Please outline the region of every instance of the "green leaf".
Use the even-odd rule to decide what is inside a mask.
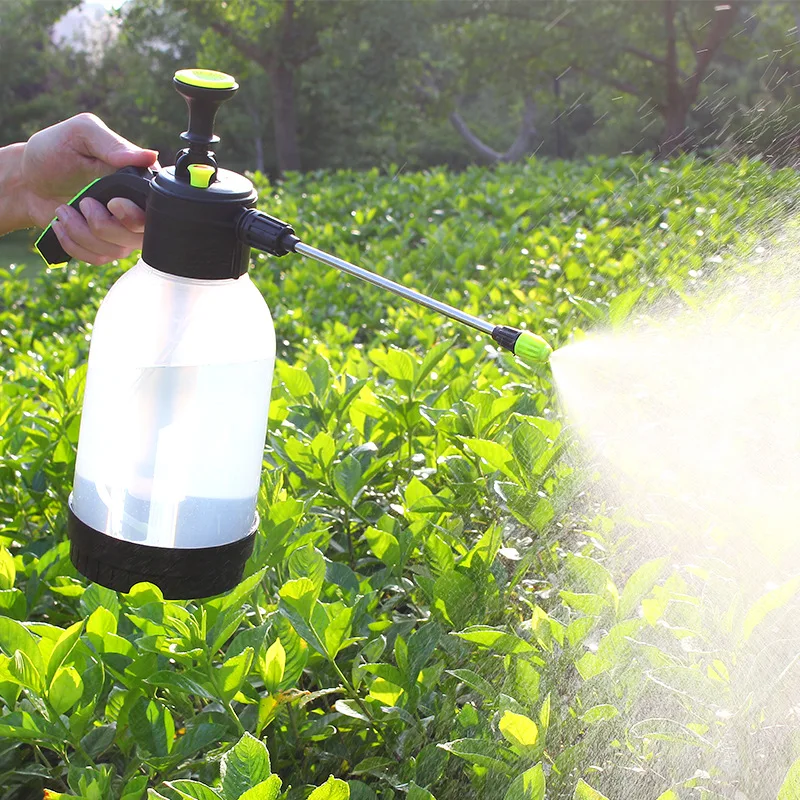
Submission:
[[[291,554],[288,561],[289,572],[292,578],[308,578],[314,585],[318,592],[322,588],[326,572],[326,564],[323,554],[310,543],[305,546],[294,550]]]
[[[335,466],[333,470],[333,480],[334,486],[340,497],[350,505],[362,485],[362,477],[363,473],[361,464],[358,459],[351,455],[347,455],[344,459]]]
[[[388,352],[385,360],[382,366],[388,375],[392,378],[397,381],[403,391],[408,392],[414,380],[415,376],[416,365],[414,360],[406,351],[391,347]]]
[[[800,758],[793,763],[789,769],[779,790],[776,800],[797,800],[800,796]]]
[[[203,698],[213,697],[215,693],[212,687],[206,685],[207,677],[201,674],[190,671],[184,674],[167,670],[160,670],[145,678],[145,682],[153,686],[172,690],[183,695],[193,695]]]
[[[48,695],[49,702],[58,714],[64,714],[78,702],[82,695],[84,687],[82,678],[75,668],[71,666],[63,667],[58,668],[53,679],[50,684]]]
[[[483,625],[473,625],[454,635],[465,640],[487,648],[502,654],[515,654],[532,652],[534,648],[530,643],[513,634],[501,629]]]
[[[222,758],[220,768],[222,787],[225,800],[237,800],[248,789],[266,780],[271,774],[270,758],[265,744],[246,732],[237,743]]]
[[[475,586],[470,578],[456,570],[451,570],[437,578],[433,586],[434,605],[454,627],[460,628],[467,624],[475,613],[477,595]]]
[[[202,783],[192,780],[178,780],[176,781],[166,782],[165,785],[179,794],[182,800],[221,800],[221,795],[213,789]]]
[[[52,680],[56,672],[68,659],[78,641],[83,628],[83,620],[80,620],[63,631],[59,637],[53,650],[48,660],[46,676],[48,681]]]
[[[504,797],[504,800],[544,800],[546,788],[545,779],[542,764],[537,764],[520,775],[512,782]]]
[[[275,775],[271,775],[270,777],[243,793],[238,800],[277,800],[280,794],[282,782],[279,776]]]
[[[419,786],[412,780],[409,784],[409,789],[407,795],[407,800],[436,800],[433,794],[427,790]]]
[[[395,706],[402,695],[404,691],[402,687],[384,679],[379,677],[374,680],[370,686],[369,691],[369,695],[384,706]]]
[[[489,440],[473,438],[461,437],[461,441],[466,445],[468,449],[488,463],[493,469],[501,472],[505,475],[513,480],[517,480],[517,477],[511,467],[514,460],[510,452],[502,445],[496,442]]]
[[[575,295],[570,294],[567,299],[579,309],[591,320],[595,322],[606,323],[608,316],[606,308],[591,300]]]
[[[415,382],[415,386],[419,386],[422,382],[435,368],[438,364],[455,344],[455,339],[445,339],[432,347],[425,355],[416,375]]]
[[[293,397],[300,399],[308,395],[313,394],[314,390],[313,382],[305,370],[289,366],[284,362],[279,362],[277,370],[280,378],[288,391]]]
[[[505,759],[511,759],[515,756],[512,751],[506,749],[497,743],[481,739],[462,738],[449,742],[437,744],[440,748],[471,763],[487,768],[510,774],[511,769]]]
[[[89,616],[98,608],[102,607],[108,610],[117,618],[120,610],[120,602],[117,593],[109,589],[102,587],[97,584],[91,584],[83,593],[81,597],[81,605],[85,610],[85,615]]]
[[[128,722],[131,734],[138,745],[151,756],[166,757],[171,751],[175,736],[175,730],[173,718],[169,709],[152,700],[148,702],[146,698],[142,698],[131,708],[128,718]]]
[[[371,526],[366,530],[364,535],[373,554],[386,565],[389,569],[394,570],[399,566],[400,558],[400,547],[397,538],[392,534]]]
[[[568,591],[560,591],[559,596],[564,603],[570,607],[586,615],[595,616],[601,613],[608,604],[608,600],[603,596],[591,593],[579,593]]]
[[[326,655],[334,660],[350,635],[353,615],[355,610],[353,607],[340,607],[341,604],[337,604],[333,613],[330,606],[325,609],[326,619],[322,632]],[[318,631],[321,626],[314,626]]]
[[[587,724],[593,724],[597,722],[609,720],[619,715],[619,711],[615,706],[608,704],[600,704],[588,709],[582,716],[583,721]]]
[[[506,710],[502,716],[498,725],[500,731],[504,738],[511,744],[524,749],[535,745],[538,739],[538,727],[534,721],[526,716]]]
[[[656,800],[680,800],[679,795],[675,791],[670,789],[661,794]],[[778,796],[776,800],[790,800],[789,797],[784,797]],[[800,794],[795,794],[790,796],[795,797],[800,796]],[[800,791],[800,786],[798,786],[798,791]]]
[[[254,651],[252,647],[248,647],[239,654],[226,660],[216,671],[216,676],[221,698],[226,702],[230,702],[240,690],[248,675],[254,658]]]
[[[5,547],[0,547],[0,589],[6,590],[14,588],[16,575],[16,571],[13,558],[9,552]]]
[[[621,621],[631,615],[645,596],[649,593],[664,570],[668,562],[668,558],[659,558],[647,562],[639,567],[628,579],[620,596],[618,610],[618,617]]]
[[[99,607],[92,612],[86,623],[86,629],[87,637],[94,646],[97,651],[101,653],[105,651],[105,637],[109,634],[116,634],[118,622],[117,618],[112,612],[105,608]]]
[[[0,589],[0,615],[4,615],[19,620],[24,620],[27,616],[27,601],[24,593],[18,588]]]
[[[407,649],[408,653],[407,678],[408,683],[412,684],[416,682],[420,672],[429,660],[441,638],[441,627],[433,621],[420,626],[409,637]]]
[[[581,779],[577,785],[573,796],[573,800],[607,800],[609,799],[593,788],[583,780]]]
[[[350,792],[348,784],[343,781],[330,776],[326,782],[321,786],[312,791],[307,800],[349,800]]]
[[[539,714],[539,718],[542,728],[546,731],[549,726],[551,711],[551,693],[548,694],[541,706]]]
[[[447,672],[477,691],[488,699],[492,699],[496,698],[498,692],[489,682],[477,673],[468,669],[454,669]]]
[[[269,693],[273,693],[277,692],[284,677],[286,662],[286,652],[279,638],[276,638],[272,645],[268,648],[264,657],[263,670],[263,677],[266,689]]]
[[[304,577],[287,581],[280,589],[279,594],[282,601],[291,608],[296,611],[302,620],[309,622],[318,593],[317,586],[308,578]]]
[[[800,574],[777,588],[766,593],[755,602],[748,611],[743,624],[742,633],[743,640],[747,641],[755,628],[764,620],[769,613],[786,605],[800,589]]]
[[[548,447],[547,439],[540,429],[523,419],[514,431],[511,442],[513,454],[521,468],[527,473],[532,473],[539,459]]]
[[[20,623],[7,617],[0,616],[0,647],[7,655],[12,657],[17,650],[24,652],[41,675],[45,674],[45,666],[39,650],[36,638]]]
[[[425,542],[425,553],[432,572],[437,577],[444,573],[453,569],[455,565],[455,560],[451,547],[435,532],[429,535]]]
[[[138,775],[127,782],[120,795],[120,800],[142,800],[143,796],[147,789],[148,777],[145,775]]]
[[[17,650],[8,665],[8,671],[13,678],[23,686],[41,696],[44,690],[44,682],[42,676],[26,653],[21,650]]]
[[[183,759],[192,756],[201,750],[207,749],[212,745],[218,745],[222,738],[229,735],[228,723],[224,724],[213,722],[204,722],[202,717],[197,717],[186,723],[186,731],[176,742],[171,755],[176,759]]]

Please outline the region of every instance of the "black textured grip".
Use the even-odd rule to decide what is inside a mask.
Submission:
[[[115,538],[90,527],[76,516],[70,505],[68,513],[68,529],[71,561],[78,571],[88,579],[113,590],[127,593],[137,582],[149,582],[158,586],[166,599],[198,599],[217,595],[229,591],[241,582],[245,564],[252,552],[259,521],[257,516],[249,534],[241,539],[214,547],[188,548],[169,548],[146,545]]]
[[[112,198],[119,197],[131,200],[144,210],[146,206],[151,181],[155,173],[148,168],[127,167],[99,179],[88,185],[70,201],[69,205],[79,211],[79,202],[86,197],[91,197],[106,205]],[[52,225],[48,225],[35,244],[37,250],[48,265],[62,264],[70,260],[71,256],[64,250],[52,229]]]

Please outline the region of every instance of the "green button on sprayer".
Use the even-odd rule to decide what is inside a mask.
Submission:
[[[547,362],[552,352],[551,346],[541,337],[528,331],[523,331],[517,339],[514,345],[514,354],[527,364],[532,365],[542,364]]]
[[[195,68],[178,70],[175,74],[175,79],[187,85],[201,88],[216,89],[231,89],[238,88],[238,84],[233,76],[217,71]]]
[[[204,164],[191,164],[187,166],[190,176],[190,182],[191,186],[204,189],[208,187],[216,169],[212,166]]]

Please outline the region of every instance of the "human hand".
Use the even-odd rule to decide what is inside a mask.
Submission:
[[[57,215],[53,229],[64,250],[74,257],[96,265],[127,256],[142,245],[145,215],[137,205],[128,199],[114,198],[106,206],[91,198],[84,198],[80,204],[80,212],[68,205],[71,198],[87,184],[124,166],[157,167],[157,152],[140,148],[113,132],[97,117],[91,114],[80,114],[34,134],[24,146],[21,163],[21,182],[30,223],[43,229]]]

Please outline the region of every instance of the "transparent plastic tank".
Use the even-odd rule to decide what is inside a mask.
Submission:
[[[90,351],[72,501],[73,513],[88,526],[115,538],[157,547],[196,548],[225,544],[245,537],[254,528],[275,352],[274,328],[266,302],[247,275],[231,280],[194,280],[161,273],[140,261],[117,281],[102,303],[95,321]]]

